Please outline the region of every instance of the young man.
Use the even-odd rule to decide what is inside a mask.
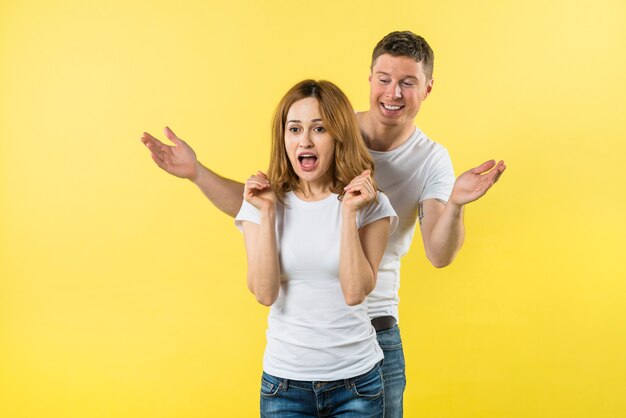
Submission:
[[[401,417],[403,393],[406,385],[404,358],[398,325],[398,299],[400,260],[409,249],[418,217],[426,256],[435,267],[443,267],[450,264],[463,244],[464,238],[463,214],[465,205],[482,197],[506,169],[503,162],[489,161],[464,173],[455,180],[451,161],[444,147],[432,141],[413,124],[422,103],[432,91],[433,52],[425,40],[411,32],[392,32],[383,38],[374,48],[371,65],[370,84],[370,110],[356,114],[363,138],[376,164],[375,176],[380,188],[389,198],[399,217],[398,227],[391,236],[379,269],[376,289],[368,296],[368,311],[384,354],[383,370],[385,389],[385,417]],[[193,181],[215,206],[233,218],[238,212],[243,200],[243,184],[219,176],[200,163],[191,148],[167,127],[164,133],[174,146],[166,145],[145,132],[142,138],[157,165],[167,172]]]

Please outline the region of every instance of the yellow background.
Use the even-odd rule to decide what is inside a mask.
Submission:
[[[625,194],[626,5],[621,0],[435,1],[153,1],[0,1],[0,417],[256,417],[266,315],[245,287],[244,243],[232,220],[215,209],[190,182],[167,176],[156,167],[138,138],[145,129],[161,138],[166,124],[195,148],[201,161],[225,176],[241,180],[268,165],[270,116],[280,96],[295,82],[308,77],[332,80],[344,89],[357,109],[367,109],[369,58],[374,44],[389,31],[409,29],[424,36],[436,52],[434,89],[416,123],[449,150],[458,174],[490,158],[505,159],[509,170],[485,198],[466,209],[467,240],[454,265],[438,271],[427,264],[418,235],[402,267],[401,320],[409,381],[405,397],[405,417],[546,417],[626,417],[626,272],[623,252],[626,247]]]

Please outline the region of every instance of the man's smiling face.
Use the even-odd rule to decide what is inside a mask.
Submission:
[[[418,113],[422,103],[432,90],[433,79],[427,80],[421,62],[416,62],[414,58],[403,56],[394,56],[387,54],[383,54],[376,59],[369,79],[370,83],[370,108],[379,123],[390,126],[404,126],[408,124],[412,124]]]

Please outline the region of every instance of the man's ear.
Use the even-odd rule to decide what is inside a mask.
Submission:
[[[434,82],[434,80],[432,77],[428,83],[427,83],[426,87],[426,91],[425,98],[429,96],[432,90]]]

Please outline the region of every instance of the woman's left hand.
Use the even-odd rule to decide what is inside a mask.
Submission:
[[[344,188],[345,192],[342,202],[342,208],[348,209],[355,212],[370,202],[373,201],[377,193],[372,183],[371,170],[368,169],[356,177]]]

